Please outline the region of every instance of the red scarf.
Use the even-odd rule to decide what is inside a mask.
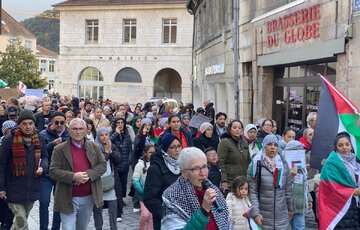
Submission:
[[[13,174],[18,177],[19,176],[25,176],[27,171],[26,153],[25,150],[23,140],[23,134],[20,129],[16,129],[14,133],[14,137],[12,147],[12,158]],[[35,169],[37,170],[41,156],[40,141],[37,133],[35,130],[31,136],[32,142],[33,147],[34,145],[35,163]]]
[[[311,144],[303,135],[299,140],[299,142],[303,144],[305,149],[308,150],[312,149],[311,148]]]

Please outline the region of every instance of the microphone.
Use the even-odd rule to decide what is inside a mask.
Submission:
[[[208,190],[206,189],[211,188],[211,185],[208,179],[206,179],[202,181],[202,187],[204,190]],[[223,207],[219,204],[218,203],[216,199],[213,203],[213,204],[215,207],[217,211],[217,212],[221,212],[223,211]]]

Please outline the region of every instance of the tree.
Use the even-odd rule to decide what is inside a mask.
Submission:
[[[22,81],[28,88],[33,89],[43,89],[47,85],[47,81],[40,77],[40,73],[38,70],[38,61],[33,53],[28,49],[23,46],[20,39],[16,39],[15,41],[10,43],[7,47],[5,52],[0,52],[0,78],[6,80],[8,83],[9,87],[18,87],[18,81]]]

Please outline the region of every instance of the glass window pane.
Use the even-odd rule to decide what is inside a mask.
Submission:
[[[123,28],[125,29],[124,34],[124,42],[126,43],[130,42],[130,28],[128,27]]]
[[[320,93],[321,87],[314,87],[310,86],[312,87],[307,87],[307,91],[306,89],[307,95],[306,113],[306,117],[310,112],[317,112],[318,108],[319,101],[320,97]]]
[[[169,43],[169,26],[164,26],[164,32],[163,39],[163,43]]]
[[[131,38],[133,44],[136,40],[136,26],[132,26],[134,27],[131,27]]]
[[[97,100],[98,96],[98,92],[97,91],[98,87],[96,86],[92,86],[92,92],[91,96],[92,98],[96,98]]]
[[[302,125],[302,121],[303,101],[303,87],[290,87],[289,94],[289,107],[288,122],[288,126],[294,129],[296,132],[301,129]]]
[[[176,39],[177,27],[176,26],[172,26],[171,29],[171,43],[176,43]]]
[[[102,97],[100,98],[104,98],[104,88],[105,87],[101,86],[99,88],[99,98]]]
[[[325,63],[321,63],[321,64],[312,65],[308,65],[306,69],[306,76],[309,77],[316,77],[318,73],[325,74],[325,69],[326,65]]]
[[[87,96],[91,96],[91,86],[84,86],[84,96],[86,97]]]

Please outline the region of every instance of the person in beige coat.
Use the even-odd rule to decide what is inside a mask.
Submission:
[[[106,161],[98,146],[94,143],[85,139],[86,133],[86,122],[79,118],[75,118],[70,123],[69,132],[70,136],[69,140],[58,145],[54,149],[52,156],[49,173],[51,178],[57,181],[54,199],[54,211],[60,212],[62,227],[63,230],[87,230],[94,205],[100,208],[103,204],[103,193],[101,179],[101,175],[105,173],[106,169]]]
[[[110,122],[102,112],[101,108],[100,107],[96,107],[94,110],[94,114],[93,112],[89,117],[89,119],[91,119],[93,121],[96,131],[100,128],[110,128]]]

